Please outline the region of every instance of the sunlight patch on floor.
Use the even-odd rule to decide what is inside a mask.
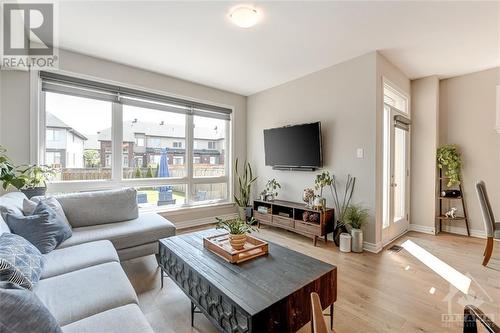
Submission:
[[[443,261],[433,255],[432,254],[410,240],[407,240],[402,244],[403,248],[420,261],[463,293],[468,294],[471,283],[471,279],[458,271]]]

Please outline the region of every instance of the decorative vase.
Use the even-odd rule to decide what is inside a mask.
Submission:
[[[356,252],[359,253],[363,252],[363,231],[360,229],[354,229],[354,227],[351,231],[352,241],[352,252]]]
[[[33,188],[29,188],[21,189],[20,191],[25,194],[28,199],[31,199],[32,197],[39,196],[44,196],[46,192],[47,188],[45,187],[35,187]]]
[[[241,250],[243,249],[246,242],[247,235],[245,234],[229,234],[229,240],[231,247],[235,250]]]
[[[273,201],[274,199],[274,195],[272,194],[266,194],[265,199],[265,201]]]
[[[340,242],[340,234],[348,231],[346,227],[342,222],[338,221],[337,222],[334,229],[334,242],[336,246],[339,246]]]
[[[252,216],[253,210],[254,209],[250,206],[246,207],[239,207],[239,218],[245,221],[249,221]]]

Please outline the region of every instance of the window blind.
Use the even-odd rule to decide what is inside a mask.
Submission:
[[[407,118],[399,115],[395,115],[394,118],[394,126],[397,128],[407,131],[409,131],[411,123],[411,121]]]
[[[213,118],[230,120],[232,109],[178,98],[109,84],[73,77],[51,72],[40,71],[40,76],[42,83],[42,91],[64,94],[107,101],[129,105],[138,107],[154,109],[171,112],[181,113]]]

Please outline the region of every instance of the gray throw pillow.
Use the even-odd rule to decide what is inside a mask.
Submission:
[[[8,214],[6,222],[13,233],[17,234],[23,237],[33,244],[43,254],[49,253],[72,235],[72,231],[68,224],[61,219],[52,208],[42,201],[41,201],[34,210],[33,215],[27,216],[21,216]]]
[[[5,233],[0,236],[0,282],[8,282],[16,284],[24,288],[31,290],[34,284],[38,282],[40,278],[44,264],[44,258],[38,249],[25,239],[17,235],[9,233]]]
[[[36,294],[10,283],[0,282],[0,332],[17,333],[36,332],[63,333],[57,321],[36,295]]]
[[[70,223],[67,219],[62,207],[58,200],[54,197],[46,197],[40,196],[38,197],[33,197],[30,199],[24,199],[23,204],[23,212],[25,216],[29,215],[33,215],[33,213],[37,207],[38,203],[43,202],[53,209],[56,212],[57,216],[71,227]]]
[[[9,214],[23,215],[23,200],[27,197],[21,192],[8,192],[0,197],[0,212],[4,220],[6,219],[6,215]]]

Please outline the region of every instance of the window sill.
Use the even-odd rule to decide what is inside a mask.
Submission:
[[[225,202],[219,202],[202,204],[189,206],[180,206],[164,207],[160,206],[154,207],[147,207],[139,208],[139,212],[143,213],[147,212],[164,213],[172,213],[173,215],[180,214],[184,214],[188,212],[196,212],[205,210],[209,210],[215,208],[236,207],[235,203],[231,202],[223,201]]]

